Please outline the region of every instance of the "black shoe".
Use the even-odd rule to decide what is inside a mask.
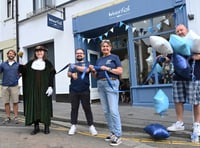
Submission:
[[[35,124],[34,126],[34,130],[29,134],[34,135],[40,132],[39,125],[40,124]]]
[[[44,130],[44,134],[49,134],[50,132],[49,126],[47,125],[45,125]]]

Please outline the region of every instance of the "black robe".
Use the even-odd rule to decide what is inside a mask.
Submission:
[[[45,60],[45,69],[43,70],[35,70],[31,68],[33,61],[34,60],[30,60],[26,65],[20,65],[19,68],[19,72],[22,73],[23,87],[24,108],[25,121],[25,125],[30,125],[33,123],[38,121],[45,124],[46,125],[50,125],[51,123],[51,117],[53,117],[52,96],[47,96],[46,92],[49,86],[53,87],[53,83],[56,71],[55,70],[52,64],[47,60]]]

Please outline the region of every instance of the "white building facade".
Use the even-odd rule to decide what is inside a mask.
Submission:
[[[80,13],[84,11],[87,11],[94,8],[115,1],[113,0],[108,0],[104,1],[98,0],[92,1],[94,0],[67,0],[69,1],[63,0],[49,0],[44,2],[44,0],[33,1],[31,0],[20,0],[19,3],[19,44],[20,50],[24,52],[24,63],[28,60],[32,54],[31,50],[37,45],[41,44],[46,46],[48,49],[48,54],[57,71],[63,68],[66,64],[75,62],[74,51],[75,50],[74,43],[74,38],[72,30],[72,19],[74,14]],[[69,94],[69,86],[70,80],[67,76],[67,70],[66,70],[56,75],[55,84],[56,96],[56,100],[59,100],[60,97],[65,100],[68,97],[65,95]],[[48,26],[47,23],[47,14],[49,14],[64,20],[63,21],[63,30],[59,30]],[[97,99],[96,93],[92,92],[91,95],[91,99]]]
[[[90,61],[90,53],[100,57],[100,50],[96,48],[99,44],[98,40],[102,40],[102,38],[110,38],[111,40],[122,36],[126,41],[126,47],[122,49],[112,51],[122,57],[123,57],[125,53],[129,53],[130,64],[130,86],[132,105],[134,101],[140,105],[144,103],[149,104],[147,96],[153,96],[156,89],[162,87],[168,91],[170,96],[171,85],[159,84],[144,87],[136,84],[140,82],[135,82],[137,76],[133,74],[137,69],[131,61],[135,61],[133,54],[132,48],[135,48],[130,44],[132,38],[130,26],[139,20],[144,23],[143,18],[147,18],[165,14],[167,22],[165,22],[170,27],[167,31],[168,34],[174,32],[175,25],[181,22],[185,24],[188,28],[193,30],[200,35],[200,15],[198,7],[200,3],[200,0],[170,0],[163,3],[161,7],[160,0],[153,0],[149,2],[142,0],[62,0],[2,0],[0,7],[0,58],[2,55],[2,60],[6,59],[5,54],[6,50],[13,48],[18,51],[23,51],[24,53],[23,60],[25,64],[32,56],[34,47],[38,45],[45,45],[48,49],[48,54],[49,58],[55,66],[56,70],[58,71],[63,68],[66,64],[75,62],[75,48],[81,47],[87,50],[87,55],[86,60]],[[68,99],[70,79],[67,76],[67,70],[64,71],[56,75],[55,84],[55,99],[58,101],[65,101]],[[98,95],[95,84],[91,89],[91,100],[98,99]],[[48,23],[51,19],[48,15],[58,18],[57,20],[51,20],[59,26],[49,26]],[[139,51],[138,56],[142,57],[146,55]],[[143,90],[147,91],[148,95],[142,96],[144,94]],[[172,20],[170,25],[167,23],[171,18]],[[148,32],[150,28],[148,25],[146,31]],[[145,70],[145,63],[141,65]],[[108,16],[103,14],[109,11]],[[87,17],[93,19],[83,19]],[[146,53],[146,48],[142,48]],[[117,15],[122,13],[124,16]],[[108,20],[104,19],[109,16]],[[111,27],[115,25],[115,29]],[[16,16],[16,9],[18,12]],[[139,59],[141,63],[143,60]],[[149,36],[145,36],[146,39]],[[96,13],[98,16],[95,17]]]

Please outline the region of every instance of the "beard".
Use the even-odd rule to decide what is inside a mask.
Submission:
[[[82,59],[84,58],[77,58],[77,62],[78,60],[79,62],[84,60]]]
[[[15,57],[13,56],[9,56],[8,59],[10,60],[14,60]]]

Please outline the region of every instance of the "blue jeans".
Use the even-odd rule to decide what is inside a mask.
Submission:
[[[105,116],[106,120],[108,124],[108,127],[111,133],[118,137],[121,137],[122,133],[121,125],[121,121],[118,107],[119,99],[119,93],[113,90],[109,85],[107,81],[99,80],[97,82],[98,90],[102,106]],[[118,90],[119,88],[119,80],[111,80],[112,85],[115,90]]]

